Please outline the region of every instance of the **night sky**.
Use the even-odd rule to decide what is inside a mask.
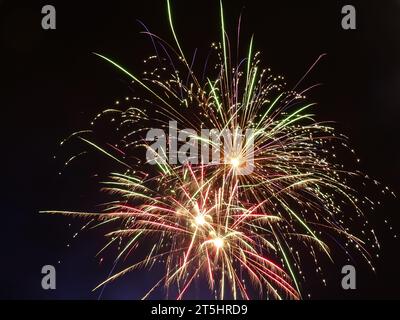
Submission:
[[[93,210],[101,198],[96,182],[90,177],[100,169],[112,168],[110,162],[96,161],[82,161],[63,171],[63,161],[71,150],[60,150],[59,141],[74,131],[87,128],[93,117],[116,100],[136,93],[126,76],[91,53],[98,52],[113,58],[138,75],[145,70],[142,60],[154,52],[149,38],[139,32],[144,30],[138,19],[153,32],[172,43],[165,2],[152,0],[111,2],[83,1],[0,1],[0,92],[2,135],[2,184],[1,229],[0,298],[13,299],[98,299],[100,292],[91,290],[108,276],[112,266],[112,251],[101,264],[94,254],[105,244],[104,229],[89,230],[72,239],[84,222],[68,217],[40,215],[39,210]],[[307,95],[312,100],[318,102],[317,120],[334,120],[339,130],[348,136],[361,161],[362,170],[400,194],[399,116],[400,112],[400,1],[254,1],[224,1],[227,32],[233,34],[236,30],[238,16],[242,13],[242,41],[246,46],[253,32],[255,36],[255,47],[262,52],[262,64],[285,76],[289,85],[294,86],[321,53],[327,54],[302,83],[303,88],[318,83],[324,84]],[[380,195],[380,189],[371,189],[382,204],[368,217],[383,245],[379,259],[374,259],[376,275],[360,260],[357,266],[357,291],[343,291],[340,286],[342,261],[324,264],[328,284],[325,288],[314,275],[314,270],[305,268],[310,280],[301,286],[315,299],[366,299],[400,298],[399,258],[400,214],[398,200]],[[219,0],[199,1],[172,1],[175,26],[184,50],[190,57],[198,47],[199,63],[204,60],[211,42],[220,40]],[[105,299],[138,299],[154,282],[162,271],[157,269],[134,272],[106,287],[101,297]],[[46,264],[55,265],[57,272],[57,289],[45,291],[41,287],[41,267]],[[357,9],[357,30],[341,29],[341,7],[352,3]],[[57,11],[57,30],[41,29],[41,7],[46,4],[53,4]],[[188,298],[208,298],[206,291],[201,285],[189,294]],[[165,297],[160,290],[154,297]]]

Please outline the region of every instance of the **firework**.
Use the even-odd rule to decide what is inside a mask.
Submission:
[[[314,104],[308,103],[305,95],[309,88],[300,92],[285,89],[284,77],[272,75],[270,69],[262,69],[258,51],[254,52],[252,38],[249,45],[247,58],[233,59],[230,43],[225,33],[223,9],[221,3],[221,43],[211,45],[217,61],[206,76],[197,77],[190,62],[185,57],[174,28],[171,7],[167,1],[169,20],[175,45],[171,45],[146,30],[155,45],[157,54],[144,61],[149,69],[142,78],[135,76],[110,58],[96,53],[132,79],[133,83],[145,90],[143,96],[126,99],[132,106],[123,111],[116,109],[106,109],[93,120],[93,127],[99,119],[110,116],[117,129],[113,132],[118,143],[96,143],[90,138],[95,129],[75,133],[62,143],[77,138],[125,167],[121,173],[112,173],[102,189],[114,195],[115,201],[107,204],[103,212],[95,213],[56,211],[47,212],[89,217],[103,225],[112,225],[114,229],[105,235],[110,239],[101,252],[116,242],[123,243],[115,261],[136,254],[144,241],[151,244],[145,258],[113,274],[97,287],[102,286],[134,269],[151,268],[158,263],[165,265],[165,273],[143,297],[147,299],[158,286],[175,287],[178,293],[176,298],[182,299],[196,279],[205,279],[216,298],[222,299],[226,297],[250,299],[255,291],[262,297],[301,299],[299,278],[303,278],[302,252],[308,252],[317,264],[318,251],[330,257],[329,238],[352,246],[371,264],[364,241],[351,233],[346,222],[354,218],[364,219],[361,203],[375,206],[372,201],[358,194],[349,182],[361,173],[346,170],[337,158],[341,151],[348,152],[347,137],[336,133],[330,124],[315,122],[312,110]],[[144,158],[136,155],[155,151],[144,137],[150,128],[168,128],[171,119],[181,127],[193,129],[190,138],[203,147],[215,148],[215,141],[198,134],[202,128],[217,128],[219,140],[227,128],[233,134],[218,163],[208,162],[201,158],[198,163],[171,163],[167,157],[155,157],[156,166],[150,166]],[[242,140],[242,130],[249,130],[250,136]],[[250,163],[252,170],[247,175],[242,172]]]

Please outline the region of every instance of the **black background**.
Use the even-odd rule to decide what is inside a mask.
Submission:
[[[145,70],[141,60],[153,53],[151,44],[137,20],[142,20],[151,31],[172,42],[168,25],[166,3],[162,1],[96,2],[60,1],[38,2],[0,1],[0,54],[1,152],[4,162],[1,182],[2,194],[0,227],[1,233],[0,298],[73,299],[97,299],[100,292],[90,292],[110,271],[111,257],[100,265],[94,256],[104,243],[101,230],[86,232],[71,240],[82,223],[70,218],[38,215],[38,210],[53,209],[83,210],[92,208],[97,202],[95,188],[85,178],[99,163],[85,163],[59,175],[62,161],[52,159],[59,151],[59,141],[71,132],[87,127],[93,116],[119,98],[133,93],[125,76],[90,53],[96,51],[112,57],[137,74]],[[400,158],[398,144],[400,96],[400,1],[239,1],[224,1],[227,30],[231,35],[235,32],[239,15],[243,12],[241,41],[247,46],[251,34],[255,33],[255,47],[262,52],[262,62],[276,73],[284,75],[289,85],[294,85],[321,53],[328,53],[302,84],[303,88],[316,83],[324,83],[309,95],[318,105],[318,120],[336,120],[341,131],[348,135],[361,160],[361,168],[399,193]],[[357,291],[343,291],[340,286],[341,262],[327,266],[328,287],[313,277],[313,270],[307,270],[310,280],[304,286],[305,292],[318,299],[400,298],[399,259],[399,241],[392,236],[399,234],[400,222],[398,201],[387,196],[371,218],[382,244],[380,258],[374,261],[377,273],[373,273],[364,265],[357,266]],[[219,1],[172,1],[175,25],[185,52],[190,56],[197,47],[203,59],[212,41],[220,41]],[[130,299],[140,298],[155,271],[133,273],[107,287],[101,298]],[[47,263],[57,267],[57,291],[41,290],[41,267]],[[342,30],[341,25],[341,7],[350,2],[357,9],[357,30]],[[57,9],[57,29],[44,31],[41,27],[41,7],[52,3]],[[201,292],[192,297],[204,297]]]

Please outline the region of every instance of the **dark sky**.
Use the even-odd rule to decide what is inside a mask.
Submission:
[[[111,258],[100,265],[94,256],[104,243],[101,230],[86,232],[71,240],[82,224],[77,219],[39,215],[38,210],[53,209],[90,210],[97,202],[95,188],[85,177],[97,163],[85,164],[58,176],[63,163],[52,156],[60,154],[59,141],[71,132],[87,127],[93,116],[117,99],[132,94],[127,78],[90,53],[96,51],[114,58],[137,73],[144,71],[142,60],[152,53],[151,41],[140,32],[143,28],[136,19],[142,20],[151,31],[172,42],[168,26],[166,2],[153,0],[116,2],[82,1],[3,1],[0,5],[0,99],[2,107],[2,176],[0,298],[75,299],[96,299],[100,294],[90,292],[110,272]],[[315,83],[324,84],[309,95],[318,105],[318,119],[336,121],[341,131],[348,135],[361,160],[361,169],[400,194],[400,155],[398,146],[400,105],[400,1],[252,1],[224,1],[227,31],[234,33],[238,17],[242,11],[242,39],[245,44],[254,32],[256,48],[262,52],[262,62],[276,73],[285,75],[288,83],[294,85],[321,53],[327,54],[302,84],[304,88]],[[374,262],[378,273],[373,274],[361,262],[358,267],[357,290],[345,293],[340,287],[340,263],[327,265],[328,287],[312,281],[304,285],[313,298],[400,298],[399,259],[399,241],[392,236],[400,234],[399,202],[387,196],[370,218],[382,243],[381,257]],[[175,26],[185,52],[191,55],[197,47],[203,56],[212,41],[219,41],[219,1],[173,1]],[[102,298],[139,299],[155,271],[134,273],[106,288]],[[57,267],[57,291],[41,290],[41,267],[47,263]],[[357,9],[357,30],[342,30],[341,23],[341,6],[352,3]],[[57,9],[57,30],[41,30],[41,7],[52,3]],[[192,297],[203,297],[201,293],[195,293]],[[384,223],[385,218],[394,230]],[[312,279],[314,271],[308,270]]]

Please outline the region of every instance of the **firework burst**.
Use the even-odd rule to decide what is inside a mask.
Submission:
[[[96,54],[130,77],[145,93],[142,97],[126,98],[133,106],[124,110],[108,109],[97,115],[92,124],[104,117],[111,117],[116,129],[113,133],[119,142],[111,144],[94,143],[90,136],[95,129],[75,133],[66,139],[63,144],[76,138],[125,167],[124,172],[111,174],[103,189],[114,195],[115,201],[107,204],[103,212],[90,213],[65,211],[45,211],[53,213],[88,217],[102,225],[112,225],[114,229],[106,234],[109,240],[101,252],[117,241],[123,244],[115,260],[135,255],[143,242],[151,243],[145,258],[113,274],[97,287],[102,286],[134,269],[151,268],[158,263],[165,265],[165,272],[159,280],[143,297],[147,299],[158,286],[175,287],[178,293],[176,298],[182,299],[196,279],[205,279],[217,299],[226,297],[250,299],[255,291],[262,297],[301,299],[299,279],[302,275],[301,251],[309,253],[317,264],[318,251],[330,257],[329,239],[351,245],[371,264],[364,242],[353,234],[346,223],[354,218],[364,219],[361,204],[375,205],[367,198],[359,195],[349,182],[356,176],[362,176],[360,172],[349,171],[336,159],[341,150],[349,150],[346,137],[336,133],[331,124],[315,122],[312,110],[315,104],[307,103],[305,95],[309,88],[301,92],[285,90],[284,77],[272,75],[270,69],[262,69],[258,51],[254,52],[251,38],[247,58],[234,61],[229,40],[225,32],[223,11],[221,3],[221,43],[211,45],[217,61],[207,76],[197,77],[181,48],[173,23],[171,7],[167,1],[169,20],[175,45],[171,45],[148,31],[158,53],[145,61],[149,69],[141,78],[135,76],[122,66],[104,55]],[[218,163],[208,162],[201,158],[199,163],[171,164],[166,157],[155,157],[156,166],[149,166],[144,156],[148,152],[155,152],[144,137],[150,128],[167,128],[171,119],[182,127],[193,129],[190,139],[203,146],[213,148],[225,129],[230,129],[233,134]],[[198,134],[202,128],[216,128],[220,134],[215,141]],[[241,131],[251,129],[251,135],[244,140]],[[241,171],[250,164],[252,169],[248,175]]]

